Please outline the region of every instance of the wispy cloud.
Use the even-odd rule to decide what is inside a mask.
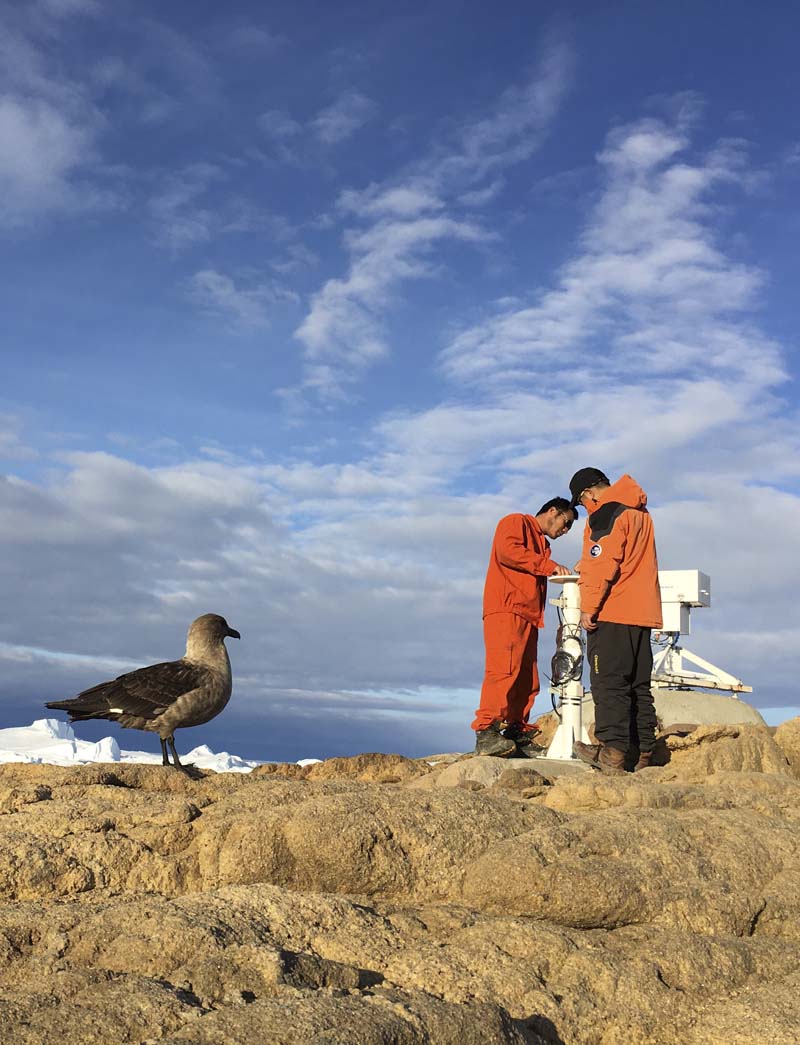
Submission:
[[[337,202],[338,209],[345,214],[352,214],[363,219],[394,217],[406,219],[415,217],[423,213],[442,210],[444,202],[423,185],[414,183],[389,187],[373,184],[362,190],[347,189],[341,192]]]
[[[284,110],[267,110],[258,117],[258,125],[268,141],[272,151],[282,163],[294,166],[298,166],[304,163],[304,148],[305,136],[303,126]]]
[[[54,213],[74,212],[117,205],[116,195],[102,184],[98,166],[97,139],[104,125],[101,115],[82,86],[51,68],[43,39],[56,33],[54,25],[40,20],[47,12],[41,7],[27,9],[24,16],[12,21],[7,12],[0,22],[0,212],[0,225],[19,226]],[[90,10],[88,4],[62,5],[57,13],[64,15]]]
[[[297,296],[273,282],[245,288],[236,285],[232,278],[215,270],[207,269],[193,274],[188,285],[188,293],[192,301],[204,311],[233,321],[234,325],[244,329],[262,328],[269,324],[271,308],[278,303],[297,302]]]
[[[623,379],[628,384],[644,374],[670,381],[701,376],[744,377],[755,392],[783,378],[777,347],[746,319],[753,308],[764,276],[756,269],[733,260],[720,249],[713,225],[713,192],[722,185],[747,181],[743,151],[737,143],[723,143],[694,163],[688,157],[689,138],[683,129],[651,119],[614,131],[598,159],[606,183],[573,259],[564,265],[556,284],[521,307],[515,303],[456,336],[440,357],[443,371],[457,383],[501,386],[537,383],[543,366],[562,388],[576,389],[590,377],[595,389]]]
[[[37,457],[37,452],[22,441],[22,422],[17,416],[10,414],[0,414],[0,459],[17,461],[23,459],[31,459]]]
[[[185,100],[191,100],[193,109],[203,112],[205,104],[216,99],[220,88],[218,72],[208,48],[202,45],[187,32],[178,31],[166,22],[148,16],[134,25],[138,51],[137,66],[148,70],[162,83],[170,86],[171,92]]]
[[[90,123],[73,119],[44,99],[28,99],[8,97],[0,99],[0,220],[7,225],[16,225],[49,212],[61,210],[81,209],[91,203],[94,195],[81,186],[75,176],[85,168],[92,149],[94,130]]]
[[[208,241],[219,227],[219,216],[216,210],[210,203],[205,206],[201,203],[211,187],[223,177],[223,173],[217,166],[207,163],[196,163],[176,172],[167,174],[157,192],[152,195],[148,205],[155,224],[155,239],[158,244],[174,251],[179,251],[191,245]]]
[[[287,37],[283,34],[270,31],[260,26],[254,25],[240,25],[231,30],[223,42],[228,47],[233,49],[237,54],[257,60],[272,54],[287,43]]]
[[[138,68],[135,62],[118,56],[106,55],[91,69],[91,76],[94,84],[103,99],[107,100],[111,96],[125,95],[132,100],[131,114],[136,121],[145,124],[160,124],[176,116],[181,110],[181,102],[157,84],[147,71]]]
[[[230,186],[230,171],[222,166],[206,162],[196,162],[178,169],[154,172],[151,178],[157,186],[146,201],[152,238],[156,245],[176,254],[215,240],[223,236],[242,233],[265,233],[285,253],[295,242],[295,231],[287,221],[264,210],[259,204],[251,202],[246,195],[238,195]]]
[[[271,267],[276,271],[282,273],[288,273],[306,268],[312,268],[318,265],[320,259],[316,253],[299,241],[287,245],[286,250],[283,256],[270,262]]]
[[[316,136],[327,145],[335,145],[349,138],[373,116],[377,110],[375,103],[360,92],[351,89],[345,92],[330,106],[320,111],[311,123],[311,127]]]
[[[302,125],[291,117],[285,110],[269,110],[261,114],[258,121],[260,126],[269,137],[278,140],[283,140],[295,138],[302,133]]]
[[[359,129],[375,116],[377,109],[375,102],[360,92],[352,88],[345,91],[330,105],[320,110],[313,118],[301,121],[283,109],[271,109],[264,112],[258,117],[258,126],[269,143],[270,148],[280,162],[294,166],[306,166],[319,163],[321,150],[328,151],[354,135]]]
[[[483,242],[492,236],[473,220],[463,220],[464,192],[478,193],[471,202],[478,207],[501,188],[498,171],[531,155],[541,142],[563,96],[570,75],[571,55],[565,47],[553,46],[525,85],[507,91],[492,111],[463,126],[448,152],[437,146],[426,158],[385,184],[374,183],[361,190],[343,190],[338,199],[339,213],[367,224],[361,231],[345,230],[344,239],[351,257],[347,275],[329,280],[312,298],[309,312],[295,334],[305,347],[306,368],[302,385],[324,398],[340,398],[365,369],[389,351],[382,325],[403,280],[431,276],[437,269],[427,260],[437,246],[447,241]],[[482,186],[481,181],[491,175],[492,183]]]
[[[391,302],[394,291],[402,281],[423,278],[431,272],[427,258],[439,240],[450,239],[475,242],[486,239],[488,234],[475,225],[442,217],[421,217],[407,222],[389,221],[372,226],[365,231],[351,236],[349,242],[354,261],[346,278],[329,280],[314,297],[311,310],[295,334],[305,344],[306,370],[304,386],[315,391],[324,398],[335,398],[343,395],[345,386],[389,350],[382,332],[380,314]]]
[[[113,112],[117,121],[123,120],[133,125],[133,134],[139,133],[136,124],[155,125],[169,122],[185,129],[194,127],[219,103],[221,94],[219,49],[224,53],[229,42],[224,35],[215,40],[213,46],[205,47],[190,31],[178,31],[164,21],[143,14],[140,18],[123,20],[110,37],[112,44],[88,70],[88,82],[99,97],[98,103]]]
[[[102,9],[99,0],[36,0],[31,6],[57,18],[63,18],[78,15],[97,14]]]
[[[572,50],[563,43],[549,41],[532,75],[521,85],[508,88],[491,111],[465,125],[461,132],[459,147],[443,155],[433,164],[430,174],[436,183],[450,185],[473,184],[531,156],[541,144],[559,110],[571,77],[574,60]]]

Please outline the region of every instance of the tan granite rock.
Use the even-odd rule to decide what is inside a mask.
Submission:
[[[542,783],[534,766],[511,769],[504,760],[471,758],[412,769],[398,756],[367,755],[329,763],[325,773],[184,774],[157,766],[0,766],[0,1003],[4,1039],[25,1045],[137,1042],[224,1044],[244,1041],[358,1043],[500,1043],[753,1045],[795,1043],[800,1015],[797,945],[800,927],[800,786],[771,736],[759,726],[705,727],[685,738],[669,737],[673,759],[668,766],[612,778],[592,770]],[[426,786],[447,772],[457,779],[448,786]]]
[[[479,785],[475,790],[492,786],[506,769],[506,759],[482,755],[468,758],[448,764],[429,774],[429,785],[437,787],[462,787],[469,784]],[[424,787],[426,781],[415,782],[416,786]]]
[[[790,771],[786,757],[767,727],[753,724],[733,725],[702,725],[687,736],[670,736],[665,740],[670,751],[669,778],[688,780],[702,780],[712,773],[721,770],[751,771],[789,775]]]
[[[800,717],[795,717],[779,725],[774,733],[774,740],[786,758],[793,776],[800,778]]]
[[[307,780],[354,780],[372,783],[397,783],[423,776],[430,771],[430,767],[422,760],[411,759],[395,754],[370,753],[344,758],[333,758],[307,767]]]
[[[256,768],[252,774],[252,778],[278,776],[293,779],[324,780],[355,780],[363,782],[388,783],[399,783],[420,777],[430,772],[431,766],[423,760],[407,758],[396,754],[367,753],[354,756],[333,758],[323,761],[301,766],[294,763],[267,763]]]

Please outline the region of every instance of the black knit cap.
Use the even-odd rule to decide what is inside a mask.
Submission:
[[[569,484],[571,496],[571,504],[574,508],[579,502],[581,494],[587,489],[599,483],[610,484],[606,475],[598,469],[590,467],[586,467],[578,470],[573,476]]]

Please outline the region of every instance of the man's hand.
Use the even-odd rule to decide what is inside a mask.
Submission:
[[[580,574],[580,561],[574,565],[572,573],[576,574]]]
[[[596,630],[598,626],[592,615],[581,611],[580,623],[582,628],[588,632]]]
[[[571,570],[567,567],[556,563],[555,568],[553,572],[553,576],[571,576]]]

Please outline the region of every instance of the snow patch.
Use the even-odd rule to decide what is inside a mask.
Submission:
[[[35,720],[30,726],[0,729],[0,764],[8,763],[51,764],[65,766],[83,765],[89,763],[131,763],[162,764],[161,753],[122,750],[115,738],[108,736],[95,743],[86,742],[76,738],[71,724],[54,718]],[[183,763],[218,772],[248,772],[262,764],[263,760],[250,760],[225,752],[216,753],[203,743],[180,757]],[[308,765],[322,760],[313,758],[299,760],[298,765]]]
[[[34,721],[29,728],[38,732],[44,733],[56,739],[73,740],[75,739],[74,731],[69,723],[52,718],[47,718]]]
[[[87,761],[94,762],[117,762],[121,761],[121,751],[117,742],[113,737],[106,737],[91,746],[91,749],[84,753]]]

